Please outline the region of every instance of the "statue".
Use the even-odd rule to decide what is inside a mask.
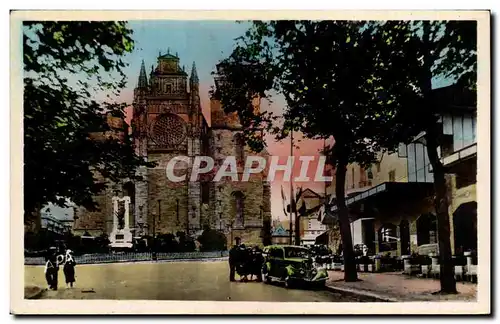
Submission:
[[[118,229],[121,230],[125,227],[125,209],[124,204],[123,202],[119,202],[119,206],[117,212],[116,210],[116,215],[118,222]]]

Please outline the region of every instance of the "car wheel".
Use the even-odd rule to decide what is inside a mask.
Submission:
[[[326,283],[326,281],[319,281],[321,282],[317,282],[315,285],[315,288],[319,290],[321,290],[325,289]]]

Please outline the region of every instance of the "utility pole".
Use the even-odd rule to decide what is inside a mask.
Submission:
[[[324,185],[324,192],[325,206],[327,202],[326,203],[327,197],[327,183],[325,180]],[[325,137],[323,144],[323,153],[325,157],[325,160],[327,156],[326,151],[326,139]],[[327,165],[325,162],[325,169]]]
[[[289,232],[290,240],[290,245],[293,245],[293,209],[294,205],[293,188],[293,163],[292,165],[291,175],[290,184],[290,228]],[[291,135],[290,154],[293,160],[293,128],[290,133]]]

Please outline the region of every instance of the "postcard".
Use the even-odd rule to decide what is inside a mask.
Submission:
[[[203,11],[11,11],[11,203],[11,310],[12,314],[386,314],[490,314],[490,304],[490,13],[486,11],[311,11],[296,12]]]

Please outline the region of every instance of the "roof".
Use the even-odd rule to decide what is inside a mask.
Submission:
[[[477,94],[475,91],[468,89],[460,84],[457,83],[449,86],[438,88],[432,90],[431,95],[433,99],[436,103],[436,107],[440,108],[441,112],[470,111],[476,110],[477,104]]]
[[[357,203],[361,202],[365,203],[368,199],[374,204],[380,203],[384,199],[391,199],[395,201],[401,201],[414,199],[417,194],[430,195],[433,191],[433,183],[413,182],[385,182],[368,189],[350,198],[346,199],[346,206],[348,207]],[[328,209],[332,212],[337,212],[337,206],[330,204]]]
[[[158,59],[172,59],[179,60],[179,57],[176,56],[169,53],[161,55],[159,55]]]
[[[309,188],[307,188],[302,191],[301,196],[303,197],[307,194],[311,194],[316,197],[320,198],[323,197],[323,196],[317,193],[311,189]]]
[[[289,233],[284,227],[282,224],[280,224],[275,228],[274,228],[271,235],[276,237],[277,236],[288,236],[289,234]]]

